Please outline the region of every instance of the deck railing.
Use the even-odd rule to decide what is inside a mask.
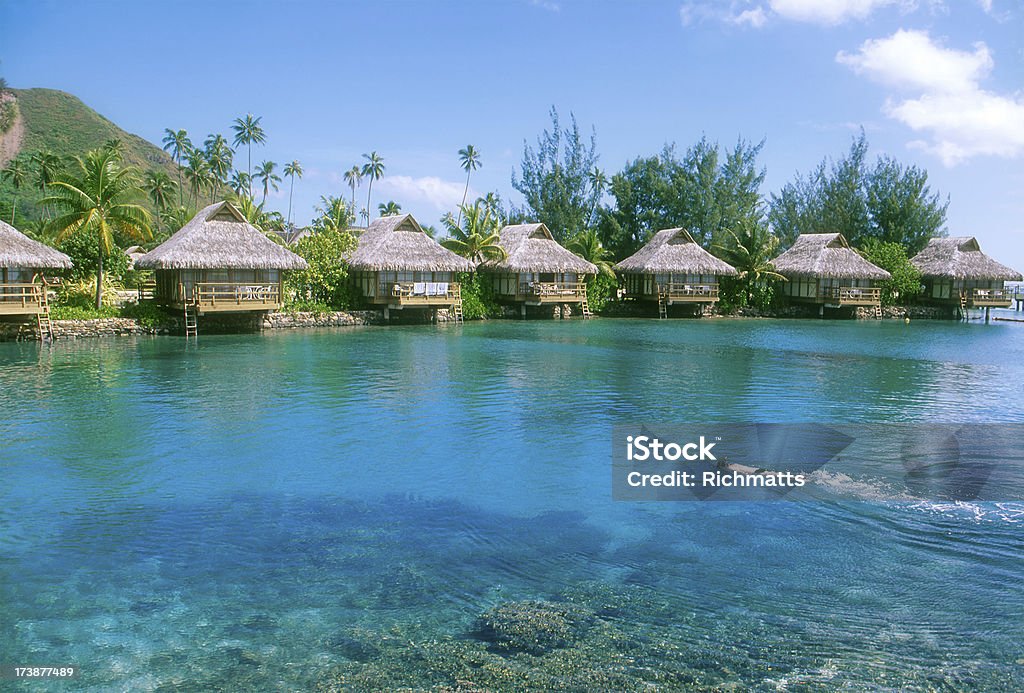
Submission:
[[[981,307],[1009,307],[1014,299],[1015,295],[1014,291],[1009,289],[984,289],[976,288],[971,290],[968,295],[968,299],[971,305]]]
[[[378,296],[384,296],[401,303],[444,303],[458,300],[461,296],[460,284],[455,282],[413,282],[398,281],[394,282],[381,282],[378,286]]]
[[[682,282],[663,284],[658,286],[659,295],[672,301],[709,302],[715,302],[719,300],[719,285],[715,283],[691,283]]]
[[[8,313],[40,309],[44,302],[44,288],[42,284],[26,283],[0,283],[0,312]]]
[[[840,305],[876,305],[880,304],[881,292],[881,287],[826,287],[823,291],[824,298]]]
[[[206,282],[194,284],[193,297],[195,303],[201,308],[205,307],[226,309],[233,306],[244,307],[257,310],[262,306],[270,307],[281,305],[280,286],[276,283],[225,283]]]
[[[552,282],[531,281],[519,283],[519,295],[529,298],[544,299],[583,300],[586,296],[586,284],[581,282]]]

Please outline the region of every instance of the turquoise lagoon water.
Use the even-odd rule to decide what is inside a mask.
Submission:
[[[766,503],[623,503],[610,500],[611,426],[624,421],[1024,422],[1024,325],[750,320],[683,321],[597,320],[353,329],[201,337],[196,345],[179,338],[128,338],[39,345],[0,343],[3,419],[0,423],[0,660],[7,664],[77,665],[76,681],[34,684],[32,688],[112,690],[511,689],[662,689],[863,690],[1020,690],[1024,683],[1024,503],[934,503],[868,479],[823,478],[816,500]],[[522,648],[483,626],[498,613],[514,615],[506,627],[540,644]]]

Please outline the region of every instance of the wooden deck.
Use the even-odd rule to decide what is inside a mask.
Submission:
[[[1015,294],[1013,290],[1003,289],[977,289],[977,288],[969,291],[967,296],[968,306],[980,308],[987,307],[994,307],[1007,308],[1011,307],[1015,299]]]
[[[512,298],[516,301],[521,301],[531,305],[570,303],[583,303],[587,297],[586,284],[581,282],[523,282],[519,284],[517,293],[514,297],[508,296],[501,297],[507,299]]]
[[[278,311],[283,307],[279,283],[195,283],[191,304],[197,308],[199,314],[215,312]]]
[[[877,287],[835,287],[825,292],[825,303],[829,305],[848,306],[880,306],[881,289]]]
[[[719,300],[719,285],[715,283],[674,283],[658,285],[658,297],[667,305],[672,305],[678,303],[687,304],[714,303]]]
[[[37,315],[45,312],[44,286],[40,284],[24,283],[2,283],[0,287],[0,315]]]
[[[376,304],[383,304],[390,308],[399,309],[410,307],[443,307],[461,303],[461,289],[460,284],[453,282],[383,282],[378,285],[377,295],[371,301]]]

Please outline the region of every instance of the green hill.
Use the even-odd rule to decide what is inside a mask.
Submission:
[[[176,178],[177,171],[169,155],[158,147],[138,136],[125,131],[86,105],[76,97],[61,91],[46,89],[19,89],[10,91],[17,97],[19,120],[3,138],[3,145],[0,149],[10,158],[15,154],[29,155],[39,150],[49,150],[62,157],[71,157],[102,146],[109,140],[120,139],[124,145],[124,158],[126,163],[139,167],[143,171],[160,167]],[[39,193],[34,171],[30,171],[29,180],[18,196],[18,219],[38,219],[41,211],[35,203]],[[9,222],[15,190],[9,183],[0,182],[0,217]]]

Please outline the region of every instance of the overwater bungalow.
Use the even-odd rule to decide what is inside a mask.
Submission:
[[[380,217],[369,225],[358,237],[358,245],[347,259],[353,282],[368,303],[384,307],[384,319],[389,319],[391,310],[422,309],[435,311],[444,308],[451,308],[456,321],[461,321],[462,302],[460,285],[455,281],[456,273],[473,271],[475,267],[470,261],[443,247],[426,233],[411,214],[403,214]]]
[[[824,314],[824,308],[880,307],[881,290],[876,283],[891,278],[890,273],[868,261],[854,250],[841,233],[821,233],[817,234],[801,234],[790,248],[773,260],[775,271],[788,279],[778,284],[781,294],[791,302],[819,306],[819,314]]]
[[[924,286],[922,301],[936,305],[949,305],[963,314],[969,308],[1010,307],[1015,293],[1004,286],[1006,281],[1022,281],[1021,273],[999,263],[982,252],[975,237],[932,238],[923,250],[909,261],[922,272],[922,282]]]
[[[499,233],[499,245],[506,251],[507,257],[503,260],[490,260],[481,264],[480,271],[491,277],[498,300],[507,303],[518,304],[525,318],[527,306],[560,305],[579,305],[585,317],[589,316],[586,279],[597,274],[597,267],[561,246],[543,223],[507,225]]]
[[[44,271],[70,269],[73,263],[68,256],[44,244],[31,239],[6,223],[0,220],[0,318],[20,320],[34,316],[36,320],[40,339],[53,337],[49,319],[49,306],[46,283],[43,277]]]
[[[203,209],[181,229],[165,242],[135,261],[135,268],[155,270],[154,300],[168,307],[185,310],[187,326],[190,314],[260,312],[279,310],[283,305],[283,272],[306,269],[308,265],[302,258],[273,241],[249,223],[230,202],[218,202]]]
[[[736,276],[737,270],[702,248],[684,228],[659,230],[647,244],[634,254],[618,263],[615,268],[622,274],[626,298],[658,303],[660,317],[667,317],[669,307],[677,304],[692,307],[699,314],[719,300],[719,279],[724,276]]]

